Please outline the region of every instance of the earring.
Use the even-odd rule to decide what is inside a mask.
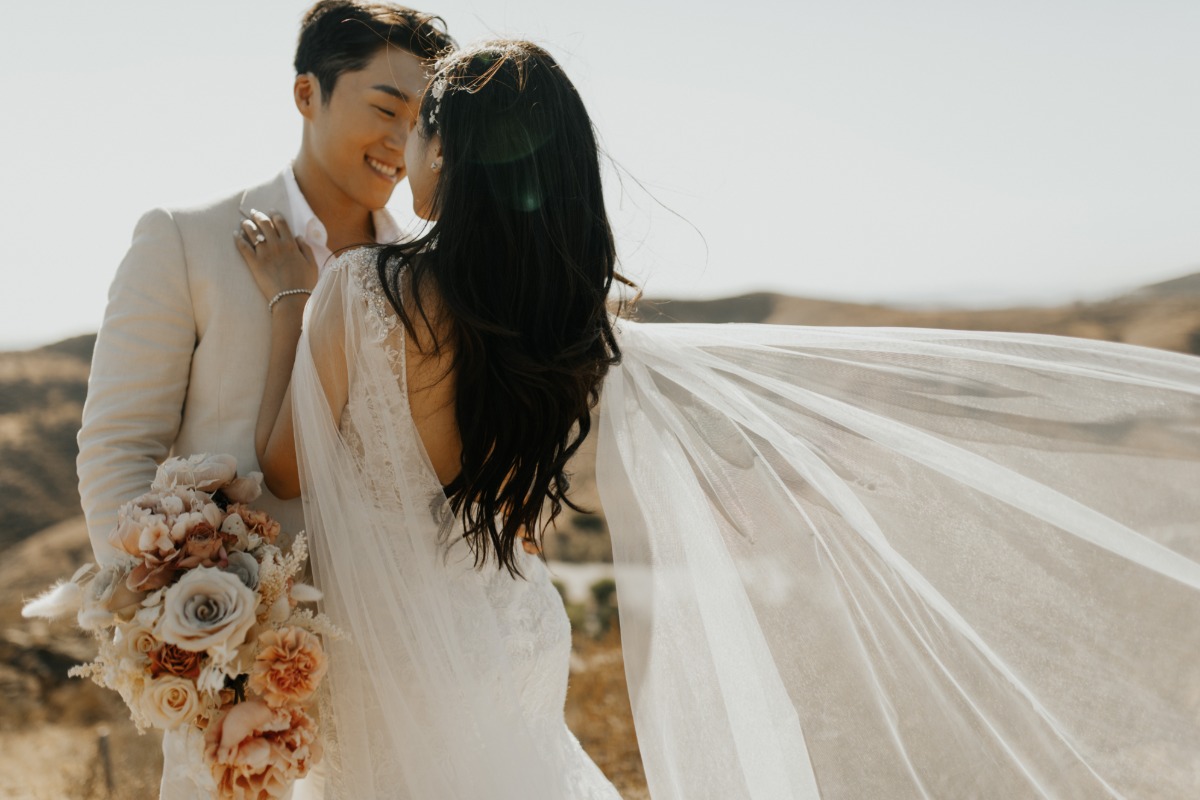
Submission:
[[[436,161],[431,164],[431,168],[434,172],[440,170],[441,164],[441,163]]]

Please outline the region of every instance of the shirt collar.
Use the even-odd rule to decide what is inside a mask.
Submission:
[[[300,188],[294,174],[293,166],[289,164],[283,172],[283,176],[291,212],[288,216],[289,225],[311,245],[318,245],[323,248],[327,247],[327,231],[320,219],[316,216]],[[372,212],[377,244],[393,243],[401,239],[401,230],[388,210],[384,208]]]

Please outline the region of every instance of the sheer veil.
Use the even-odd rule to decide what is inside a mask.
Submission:
[[[706,798],[1196,797],[1200,785],[1200,359],[1142,348],[1045,336],[908,330],[621,324],[622,364],[607,377],[602,403],[597,479],[613,538],[626,668],[641,750],[654,800]]]
[[[1039,336],[922,331],[751,326],[651,326],[619,322],[623,361],[607,377],[601,404],[597,478],[613,538],[626,669],[647,778],[654,800],[915,797],[1195,797],[1200,780],[1200,359],[1126,346]],[[380,293],[361,289],[373,259],[351,256],[331,266],[311,300],[291,386],[313,566],[327,611],[348,635],[333,643],[321,723],[328,736],[334,798],[564,798],[563,767],[533,733],[516,701],[504,644],[444,498],[412,425],[403,378],[403,343]],[[330,397],[350,400],[331,413]]]

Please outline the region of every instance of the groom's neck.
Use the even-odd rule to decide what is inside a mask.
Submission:
[[[374,219],[371,210],[356,201],[337,185],[323,169],[303,149],[292,165],[298,187],[314,213],[326,229],[328,249],[335,253],[342,248],[375,241]]]

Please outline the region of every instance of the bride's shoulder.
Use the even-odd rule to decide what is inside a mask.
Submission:
[[[366,306],[370,317],[382,326],[381,333],[386,333],[392,329],[397,321],[396,315],[382,283],[380,265],[381,250],[377,247],[362,247],[340,253],[329,265],[327,270],[335,272],[350,296],[358,297]]]
[[[375,271],[367,268],[377,264],[379,249],[375,247],[364,246],[342,251],[329,262],[324,271],[330,273],[338,274],[357,281],[363,280],[369,273]]]

